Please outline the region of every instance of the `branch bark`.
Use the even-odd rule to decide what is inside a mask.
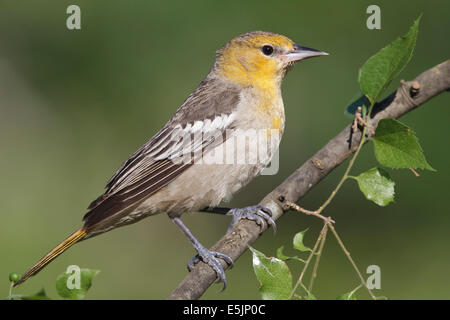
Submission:
[[[356,149],[361,139],[361,132],[352,135],[352,124],[350,124],[306,162],[294,172],[276,188],[265,197],[260,203],[272,210],[274,221],[290,208],[283,202],[287,200],[295,203],[300,199],[334,169],[345,161]],[[440,93],[450,90],[450,59],[422,73],[414,80],[407,82],[402,81],[400,87],[384,100],[374,106],[374,112],[370,124],[375,130],[379,121],[384,118],[398,118],[416,108]],[[242,220],[213,246],[212,250],[227,254],[235,261],[247,250],[248,246],[257,240],[261,233],[260,227],[252,221]],[[200,261],[167,299],[198,299],[216,281],[216,275],[212,268]],[[228,267],[225,262],[221,262],[224,268]]]

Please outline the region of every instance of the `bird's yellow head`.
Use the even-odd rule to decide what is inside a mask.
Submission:
[[[256,86],[262,89],[278,88],[287,71],[298,61],[315,56],[327,55],[327,53],[314,49],[298,46],[291,40],[285,36],[268,32],[254,31],[235,37],[224,46],[217,51],[217,58],[214,67],[214,71],[220,76],[244,86]]]

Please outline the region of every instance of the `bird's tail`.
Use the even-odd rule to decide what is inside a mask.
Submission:
[[[25,281],[32,276],[36,274],[48,264],[65,251],[73,245],[81,240],[86,236],[87,230],[81,228],[72,234],[59,244],[59,245],[49,252],[43,257],[32,267],[23,275],[21,277],[18,281],[14,283],[14,287],[19,285]]]

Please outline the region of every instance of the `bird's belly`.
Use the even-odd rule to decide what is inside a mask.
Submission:
[[[185,212],[200,210],[209,206],[217,206],[223,201],[231,200],[232,195],[246,185],[268,165],[279,144],[281,136],[276,136],[265,129],[257,134],[256,138],[253,131],[245,139],[236,132],[222,144],[205,154],[203,158],[162,189],[144,201],[131,212],[125,219],[128,224],[130,220],[138,220],[146,216],[165,212],[172,216],[178,216]]]

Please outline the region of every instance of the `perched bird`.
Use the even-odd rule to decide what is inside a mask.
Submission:
[[[25,273],[14,285],[18,285],[37,273],[50,262],[74,244],[118,227],[136,222],[146,217],[160,213],[166,213],[188,238],[198,253],[188,264],[189,271],[199,259],[211,266],[217,274],[218,280],[226,284],[224,271],[219,258],[232,265],[232,259],[225,254],[208,250],[194,236],[179,218],[184,212],[203,211],[228,214],[233,217],[230,228],[241,219],[250,219],[261,225],[266,223],[275,227],[269,210],[261,206],[253,206],[235,209],[218,208],[219,203],[230,199],[232,195],[247,184],[267,166],[278,146],[284,129],[285,117],[281,89],[281,83],[286,73],[299,60],[328,54],[321,51],[297,45],[287,37],[269,32],[255,31],[237,36],[218,50],[216,60],[209,74],[189,96],[162,129],[126,160],[107,183],[105,193],[91,203],[83,219],[84,225],[47,254]],[[255,157],[255,149],[247,144],[252,144],[262,139],[265,152],[259,152]],[[242,135],[246,136],[244,148],[236,143]],[[259,134],[248,135],[250,131]]]

